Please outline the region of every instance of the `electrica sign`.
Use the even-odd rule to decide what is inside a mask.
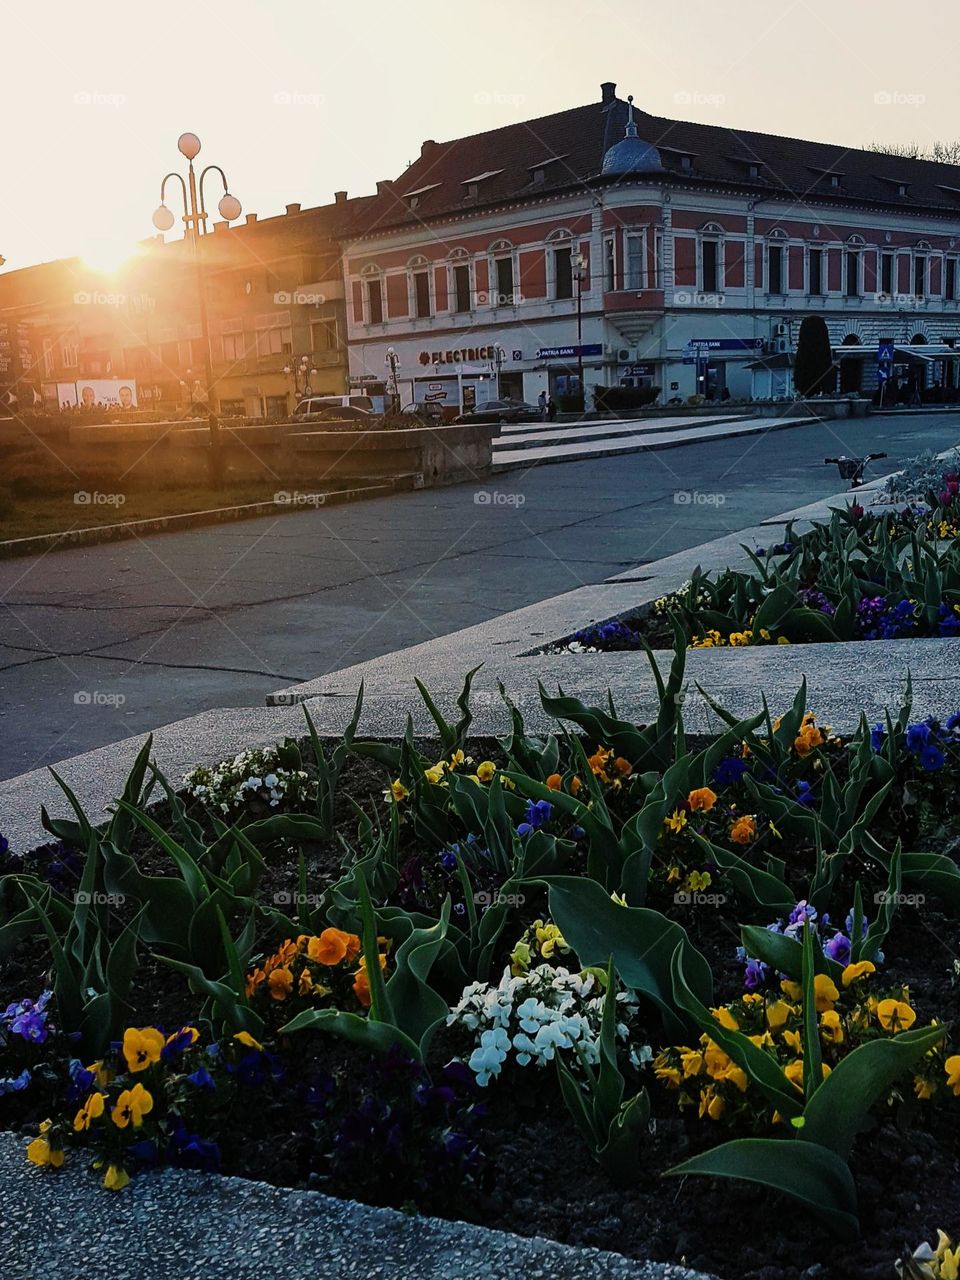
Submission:
[[[442,351],[421,351],[417,359],[421,365],[460,364],[494,360],[495,352],[495,347],[491,345],[474,348],[455,349]]]

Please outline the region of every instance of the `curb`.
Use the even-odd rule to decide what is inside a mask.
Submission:
[[[0,1134],[0,1191],[7,1214],[0,1244],[0,1270],[5,1280],[36,1280],[52,1276],[67,1280],[197,1280],[228,1275],[237,1280],[290,1280],[311,1274],[369,1280],[501,1280],[550,1277],[554,1280],[711,1280],[683,1265],[638,1261],[610,1251],[566,1245],[537,1236],[526,1237],[455,1220],[421,1217],[331,1197],[316,1191],[286,1189],[251,1180],[170,1170],[139,1175],[120,1195],[104,1191],[86,1169],[81,1153],[62,1171],[30,1169],[25,1160],[23,1139]]]
[[[332,506],[354,501],[424,487],[420,473],[404,473],[387,481],[310,495],[316,502],[284,504],[268,501],[151,518],[135,521],[38,535],[0,542],[0,560],[104,543],[165,532],[175,532],[183,529],[274,515],[297,513],[323,506]]]

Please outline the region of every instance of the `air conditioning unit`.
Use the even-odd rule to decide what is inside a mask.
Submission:
[[[627,363],[631,361],[632,357],[631,349],[626,348],[620,348],[617,353],[617,358],[620,363]]]
[[[778,338],[787,337],[789,332],[788,324],[782,323],[778,323],[775,327],[775,336]]]

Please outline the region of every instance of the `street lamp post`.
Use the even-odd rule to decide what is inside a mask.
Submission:
[[[312,393],[311,380],[317,376],[317,369],[313,366],[310,358],[307,354],[303,354],[299,361],[284,366],[283,371],[286,376],[292,377],[295,391],[295,397],[309,397]],[[301,390],[301,378],[303,383]]]
[[[583,281],[586,265],[586,260],[582,252],[578,248],[571,256],[571,264],[577,287],[576,292],[577,314],[577,355],[578,377],[578,391],[581,414],[585,408],[583,360],[582,305],[582,295]]]
[[[502,365],[506,358],[506,351],[502,346],[496,345],[494,349],[494,367],[496,383],[496,398],[501,400],[501,373]]]
[[[392,346],[387,349],[385,358],[385,362],[390,371],[392,386],[392,412],[399,413],[400,409],[399,399],[400,401],[398,382],[398,371],[400,363],[398,355]]]
[[[186,237],[191,243],[198,300],[205,369],[206,392],[210,440],[210,480],[217,488],[222,482],[222,467],[217,410],[210,344],[208,317],[199,237],[207,233],[204,197],[204,179],[212,169],[218,173],[223,185],[223,194],[218,204],[218,212],[228,222],[235,220],[241,213],[241,203],[230,193],[224,172],[218,165],[207,165],[196,179],[193,161],[201,150],[201,142],[195,134],[186,131],[178,140],[178,150],[188,161],[188,179],[185,183],[182,175],[175,171],[167,174],[161,182],[161,200],[152,220],[155,227],[164,233],[174,226],[175,217],[165,203],[165,187],[170,178],[178,181],[182,191]]]

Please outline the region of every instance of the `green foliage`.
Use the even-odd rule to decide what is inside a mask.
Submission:
[[[803,397],[832,392],[837,384],[830,338],[826,323],[820,315],[808,315],[802,321],[799,329],[793,376],[796,389]]]
[[[431,927],[412,930],[396,952],[394,973],[385,981],[377,960],[377,920],[362,871],[358,869],[356,875],[359,894],[359,911],[362,924],[363,953],[370,986],[371,1000],[368,1017],[332,1009],[305,1010],[280,1029],[281,1036],[308,1030],[327,1031],[381,1053],[397,1044],[418,1061],[423,1061],[432,1033],[448,1013],[448,1003],[429,983],[430,972],[443,946],[449,924],[450,901],[445,902],[439,921]]]
[[[678,952],[683,955],[693,1000],[712,1001],[712,976],[708,963],[690,942],[683,927],[651,909],[624,907],[614,902],[598,883],[571,876],[540,877],[548,887],[550,916],[585,967],[603,966],[610,955],[623,983],[653,1003],[661,1017],[667,1037],[684,1035],[692,1021],[674,996],[671,979],[671,961]]]
[[[616,1036],[616,988],[614,964],[611,956],[606,970],[606,985],[599,1042],[600,1062],[598,1072],[588,1061],[578,1041],[575,1045],[581,1068],[586,1078],[586,1089],[582,1086],[558,1054],[555,1058],[561,1090],[569,1112],[596,1160],[613,1181],[622,1185],[635,1181],[640,1171],[640,1147],[649,1124],[650,1102],[645,1088],[625,1100],[626,1085],[617,1061]]]
[[[941,1025],[906,1031],[889,1038],[866,1041],[844,1057],[825,1079],[822,1074],[814,988],[816,954],[811,931],[805,924],[802,949],[804,1072],[802,1098],[787,1080],[776,1061],[741,1032],[722,1026],[689,989],[681,947],[673,956],[674,999],[741,1069],[792,1126],[795,1140],[736,1139],[671,1169],[669,1175],[699,1174],[737,1178],[775,1187],[817,1213],[832,1229],[847,1236],[858,1232],[854,1186],[846,1165],[855,1138],[873,1106],[897,1080],[943,1039],[947,1031]]]

